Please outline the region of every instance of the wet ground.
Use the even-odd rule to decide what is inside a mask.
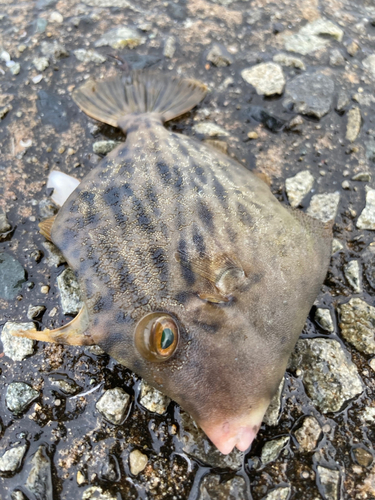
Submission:
[[[250,451],[225,461],[211,450],[203,435],[196,435],[176,404],[170,403],[165,413],[149,412],[140,402],[140,379],[100,351],[88,348],[72,348],[36,343],[21,362],[1,352],[0,461],[0,495],[1,499],[136,498],[184,498],[325,499],[375,499],[374,442],[375,438],[374,315],[369,308],[361,319],[353,317],[351,329],[361,322],[368,333],[365,349],[342,335],[340,306],[356,296],[374,307],[375,279],[373,246],[374,230],[357,226],[366,202],[366,187],[374,188],[375,132],[375,60],[375,9],[371,1],[308,0],[282,1],[253,0],[248,2],[190,0],[177,2],[111,0],[82,2],[42,0],[35,2],[0,3],[0,171],[1,207],[10,223],[1,232],[0,251],[13,257],[21,265],[0,262],[0,326],[8,322],[30,322],[29,305],[46,307],[33,320],[41,329],[57,327],[73,317],[63,313],[57,279],[67,265],[51,258],[37,224],[54,212],[45,183],[50,169],[57,169],[81,179],[102,159],[92,151],[94,142],[125,139],[119,131],[84,117],[71,99],[71,91],[89,77],[99,78],[132,68],[154,67],[201,80],[211,90],[198,108],[168,124],[167,128],[205,140],[208,132],[194,127],[199,123],[214,122],[221,128],[213,138],[244,166],[266,175],[277,198],[288,204],[291,196],[286,191],[286,180],[307,169],[315,180],[299,207],[307,210],[315,194],[331,193],[322,205],[332,203],[332,193],[339,192],[340,197],[333,234],[343,248],[336,247],[324,285],[302,333],[302,339],[322,338],[336,341],[352,369],[346,396],[341,394],[342,381],[333,384],[326,399],[344,398],[340,408],[319,403],[307,381],[306,368],[291,365],[283,388],[279,421],[262,427]],[[277,54],[286,54],[298,60],[274,59],[284,74],[287,86],[269,97],[259,93],[240,75],[244,69],[272,61]],[[295,82],[302,74],[316,84],[319,74],[329,78],[318,88],[324,102],[312,102],[313,113],[286,102]],[[131,398],[119,426],[108,422],[95,406],[106,390],[121,387]],[[37,392],[20,412],[10,410],[7,392],[13,382],[24,382]],[[121,25],[138,31],[123,35],[116,48],[96,43],[104,34]],[[328,309],[332,322],[331,333],[317,320],[316,309]],[[285,438],[268,463],[264,451],[265,443]],[[130,464],[133,450],[141,451],[144,468],[138,473]],[[316,424],[307,423],[307,446],[298,432],[307,416],[314,416]],[[83,61],[78,49],[94,49],[98,55]],[[349,132],[351,109],[359,109],[360,117]],[[319,30],[313,23],[321,17],[334,23]],[[6,451],[15,448],[20,452],[12,467]],[[305,363],[312,372],[317,370],[318,361],[312,357]],[[359,262],[353,276],[345,270],[350,261]],[[303,94],[308,84],[297,80],[297,91]],[[356,394],[350,392],[356,381],[362,386]],[[305,25],[314,26],[308,34],[300,31]],[[219,57],[209,52],[217,42]],[[275,72],[267,79],[273,83]]]

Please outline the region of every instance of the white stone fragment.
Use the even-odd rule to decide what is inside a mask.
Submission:
[[[334,330],[334,326],[330,310],[325,308],[317,308],[315,314],[315,321],[318,323],[320,327],[329,332],[333,332]]]
[[[262,63],[249,68],[245,69],[240,73],[245,81],[255,87],[256,91],[258,95],[264,95],[268,96],[278,94],[282,94],[286,81],[281,67],[279,64],[271,63]]]
[[[305,196],[309,193],[312,188],[314,182],[314,178],[308,170],[305,170],[298,173],[293,177],[286,179],[286,190],[288,198],[290,205],[294,208],[299,206]]]
[[[375,189],[370,188],[366,185],[366,192],[367,190],[366,199],[366,205],[359,217],[356,224],[358,229],[362,229],[375,230]]]
[[[33,322],[22,323],[6,322],[1,333],[1,339],[3,346],[4,354],[14,361],[21,361],[34,352],[34,346],[35,342],[33,340],[23,337],[13,336],[13,333],[30,330],[35,330],[35,326]]]
[[[336,216],[340,199],[340,193],[337,191],[333,193],[327,193],[314,195],[311,200],[310,205],[307,210],[307,213],[313,217],[320,220],[325,223],[326,222],[334,220]]]
[[[134,449],[129,455],[129,462],[130,470],[133,475],[137,475],[144,470],[147,464],[148,460],[148,456],[144,454],[139,451],[140,450]]]
[[[161,415],[165,413],[169,404],[171,400],[166,396],[143,380],[142,380],[141,384],[140,397],[140,404],[148,410],[152,412],[157,413]]]
[[[284,436],[279,438],[266,442],[263,447],[261,453],[261,462],[265,465],[277,459],[280,453],[285,446],[289,441],[289,436]]]
[[[169,36],[166,40],[163,51],[163,55],[166,57],[171,58],[173,57],[176,49],[176,40],[174,36]]]
[[[105,57],[98,52],[91,49],[86,50],[86,49],[81,48],[81,49],[74,50],[73,52],[76,58],[80,61],[84,63],[87,63],[92,62],[98,64],[104,63],[106,61],[106,57]]]
[[[335,237],[332,241],[332,255],[339,251],[343,249],[344,248],[343,244],[337,239]]]
[[[359,293],[362,290],[360,274],[360,269],[359,262],[356,260],[352,260],[344,266],[344,274],[347,280],[352,287],[355,293]]]
[[[99,412],[110,422],[116,425],[120,425],[125,417],[130,401],[130,397],[122,388],[116,387],[116,388],[107,390],[96,403],[96,407]]]
[[[219,136],[229,136],[229,133],[223,129],[223,128],[216,124],[215,123],[206,121],[207,122],[202,122],[197,124],[193,126],[193,130],[197,133],[212,137]]]
[[[16,446],[10,449],[5,452],[0,459],[0,472],[13,472],[17,470],[20,466],[27,449],[27,445]]]
[[[38,57],[33,59],[33,63],[36,69],[40,72],[44,71],[49,65],[49,62],[47,58],[45,57]]]

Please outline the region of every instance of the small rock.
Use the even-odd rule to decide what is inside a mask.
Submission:
[[[193,129],[196,133],[211,137],[220,136],[230,136],[228,135],[230,134],[217,124],[210,122],[206,121],[208,122],[202,122],[197,124],[193,126]]]
[[[333,193],[327,193],[314,195],[311,199],[310,205],[307,210],[308,214],[313,217],[320,220],[325,223],[334,220],[336,216],[340,199],[340,192],[335,192]]]
[[[320,486],[320,490],[323,496],[324,500],[339,500],[340,472],[335,470],[329,469],[318,465],[317,470],[317,481]]]
[[[344,56],[342,54],[339,49],[333,49],[330,54],[329,62],[331,66],[344,66],[346,61],[345,60]]]
[[[338,307],[340,315],[340,325],[342,336],[358,350],[367,354],[375,354],[375,340],[374,336],[375,322],[375,307],[369,305],[363,300],[359,298],[352,298],[349,302],[342,304]]]
[[[347,189],[346,190],[350,189],[350,185],[349,181],[345,180],[346,181],[343,181],[341,185],[343,189]]]
[[[286,486],[288,487],[279,487],[269,492],[262,500],[288,500],[290,496],[291,490],[290,486]]]
[[[71,268],[66,268],[57,278],[57,284],[60,292],[60,296],[62,308],[64,314],[74,315],[78,313],[81,309],[83,305],[81,298],[81,292],[75,275]]]
[[[11,59],[10,55],[7,51],[3,50],[0,47],[0,59],[6,63],[11,61]]]
[[[347,280],[351,286],[352,286],[355,293],[359,293],[362,289],[360,275],[360,269],[359,264],[357,260],[352,260],[344,266],[344,274]]]
[[[0,213],[0,240],[4,238],[8,235],[12,228],[11,224],[9,222],[5,213],[1,212]]]
[[[27,478],[25,485],[29,492],[35,495],[36,500],[47,500],[53,498],[53,492],[51,468],[51,462],[45,450],[45,446],[41,444],[31,459],[31,469]]]
[[[45,57],[38,57],[33,59],[33,63],[36,69],[40,72],[44,71],[49,65],[49,62],[47,58]]]
[[[375,358],[372,358],[369,362],[369,364],[373,371],[375,371]]]
[[[332,241],[332,255],[339,251],[343,249],[344,248],[343,244],[337,239],[335,237]]]
[[[27,449],[27,445],[25,444],[20,446],[16,446],[8,450],[1,456],[0,461],[0,472],[14,472],[21,467],[22,461]]]
[[[226,49],[222,45],[218,44],[214,44],[209,51],[206,58],[208,62],[211,62],[214,66],[219,67],[224,67],[229,65],[233,63],[233,58]]]
[[[360,131],[361,123],[361,113],[359,108],[358,107],[354,107],[348,111],[348,118],[346,134],[346,139],[350,141],[350,142],[354,142],[358,136]]]
[[[286,189],[287,194],[290,205],[294,208],[299,206],[305,196],[309,193],[312,188],[314,182],[314,178],[308,170],[305,170],[298,173],[293,177],[287,178],[285,183]]]
[[[170,36],[166,39],[163,52],[164,57],[173,58],[176,48],[176,40],[174,36]]]
[[[282,392],[284,387],[285,379],[283,378],[280,384],[276,393],[273,397],[271,401],[263,418],[263,423],[270,426],[276,426],[279,420],[281,407],[281,398]]]
[[[39,213],[42,218],[42,219],[46,219],[52,217],[57,214],[58,208],[53,202],[50,198],[43,198],[39,203]]]
[[[137,475],[144,470],[146,466],[148,461],[148,457],[137,449],[132,451],[129,455],[129,462],[130,470],[133,475]]]
[[[347,359],[338,341],[319,338],[313,339],[302,339],[297,342],[296,349],[292,354],[290,360],[290,368],[295,371],[298,368],[301,372],[304,385],[309,396],[314,404],[324,413],[339,411],[344,403],[362,393],[363,389],[362,382],[359,376],[357,368],[352,362]]]
[[[12,74],[13,75],[15,76],[19,74],[20,72],[21,67],[19,63],[18,62],[10,61],[7,65],[9,68]],[[10,64],[11,63],[13,64]]]
[[[324,74],[318,72],[311,74],[302,74],[296,77],[287,84],[283,106],[288,109],[292,108],[295,112],[310,116],[314,116],[320,118],[327,114],[331,108],[335,88],[333,80]]]
[[[28,310],[27,315],[28,319],[32,320],[39,317],[43,314],[46,309],[46,307],[44,306],[34,306],[30,304],[28,308]]]
[[[121,144],[121,141],[109,140],[100,140],[102,141],[97,141],[93,143],[93,152],[96,154],[106,155],[107,154],[113,150],[120,144]]]
[[[77,484],[80,485],[87,483],[87,481],[85,475],[79,470],[78,472],[77,470],[76,478]]]
[[[22,283],[26,282],[26,277],[25,270],[18,261],[8,254],[0,252],[0,298],[6,300],[10,300],[14,299],[22,288]]]
[[[369,56],[362,61],[362,63],[364,67],[369,73],[371,76],[375,78],[375,54]]]
[[[319,423],[314,416],[308,416],[304,418],[302,426],[295,432],[295,436],[300,446],[303,451],[309,452],[313,451],[316,447],[321,434],[322,430]]]
[[[259,137],[258,133],[254,131],[250,131],[247,135],[248,138],[252,140],[257,139]]]
[[[366,186],[366,205],[359,217],[356,224],[357,228],[362,229],[375,230],[375,189],[372,189]]]
[[[66,394],[73,395],[75,394],[81,389],[74,381],[67,377],[63,378],[56,378],[55,379],[53,375],[49,377],[52,386],[53,386],[60,390],[64,393]]]
[[[362,259],[364,263],[365,274],[368,281],[371,287],[375,290],[375,243],[370,243],[370,244],[362,254]]]
[[[33,340],[23,337],[12,336],[14,335],[12,334],[20,331],[35,330],[35,326],[33,322],[25,323],[6,322],[2,330],[1,337],[1,342],[2,340],[4,354],[14,361],[21,361],[34,352],[34,346],[35,342]]]
[[[88,50],[81,48],[83,49],[78,49],[73,51],[74,54],[76,58],[80,61],[84,63],[88,63],[92,62],[96,64],[100,64],[105,62],[106,61],[106,57],[105,57],[96,51],[89,49]]]
[[[247,500],[248,498],[247,490],[245,481],[241,476],[236,476],[226,481],[223,481],[221,476],[214,474],[207,474],[203,479],[199,487],[199,491],[198,500],[207,500],[211,499],[220,500]]]
[[[137,47],[145,41],[145,38],[135,29],[127,27],[118,27],[110,30],[103,35],[100,39],[95,42],[95,47],[110,46],[114,49],[121,49],[126,47],[131,49]]]
[[[369,172],[360,172],[353,176],[351,180],[355,181],[368,182],[371,180],[371,173]]]
[[[33,401],[39,396],[39,392],[35,390],[27,384],[22,382],[14,382],[8,385],[6,396],[6,402],[8,409],[15,414],[19,414],[29,406],[29,404]]]
[[[43,18],[37,18],[35,22],[35,33],[44,33],[46,29],[47,25],[47,20]]]
[[[274,63],[262,63],[249,68],[245,69],[240,73],[245,81],[255,87],[257,94],[269,96],[277,94],[282,94],[285,84],[285,78],[281,66]]]
[[[100,487],[96,486],[91,486],[84,491],[82,496],[82,500],[117,500],[119,499],[118,495],[110,493],[109,491],[104,490]]]
[[[140,395],[140,404],[148,410],[152,412],[157,413],[161,415],[165,413],[169,404],[171,400],[166,396],[143,380],[142,380],[141,384]]]
[[[359,447],[353,449],[353,453],[358,464],[362,466],[367,467],[371,465],[373,461],[373,457],[371,453],[367,450],[363,448]]]
[[[48,254],[47,260],[47,264],[52,267],[53,266],[57,267],[62,264],[66,263],[66,259],[65,258],[58,248],[51,242],[47,241],[46,241],[42,243],[42,244]]]
[[[338,95],[337,104],[335,109],[338,111],[343,111],[346,106],[350,103],[350,97],[347,92],[341,89],[340,88]]]
[[[290,130],[296,133],[302,133],[302,127],[304,123],[304,119],[299,115],[296,116],[290,120],[287,126],[288,130]]]
[[[286,50],[300,53],[303,55],[322,49],[329,43],[329,40],[322,37],[328,35],[341,42],[344,33],[343,30],[327,19],[321,18],[309,23],[308,23],[296,34],[289,36],[285,39],[285,46]]]
[[[347,47],[347,51],[350,56],[355,56],[358,51],[360,47],[355,41],[352,41]]]
[[[14,108],[9,104],[0,108],[0,120],[1,120],[6,116],[8,112],[12,110]]]
[[[334,330],[334,326],[330,310],[329,309],[321,308],[317,308],[314,316],[315,320],[321,328],[329,332],[333,332]]]
[[[373,424],[374,422],[375,424],[375,407],[365,407],[361,413],[361,418],[365,421]]]
[[[49,17],[49,22],[54,23],[59,23],[59,24],[63,23],[64,18],[63,17],[60,12],[56,11],[55,11],[51,13]]]
[[[58,60],[69,56],[69,53],[65,47],[65,46],[55,40],[55,41],[51,42],[43,41],[41,43],[41,51],[43,55],[54,62]]]
[[[281,452],[285,446],[289,441],[289,436],[283,436],[283,437],[266,442],[263,447],[261,453],[261,460],[264,465],[276,460]]]
[[[40,83],[43,78],[43,75],[39,74],[31,78],[32,82],[35,84],[36,84]]]
[[[277,132],[281,130],[284,126],[286,122],[282,119],[272,114],[266,109],[260,106],[256,106],[253,105],[249,107],[247,112],[247,116],[256,121],[263,124],[267,128],[273,132]]]
[[[130,397],[122,388],[116,387],[117,388],[106,390],[96,404],[96,408],[107,420],[115,425],[120,425],[124,419],[128,408],[130,403]]]
[[[278,54],[277,54],[273,57],[273,61],[287,67],[293,67],[305,71],[306,67],[303,61],[299,58],[295,57],[282,53]]]

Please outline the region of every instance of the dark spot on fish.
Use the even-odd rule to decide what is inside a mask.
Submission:
[[[252,226],[253,224],[253,219],[252,217],[244,206],[240,203],[238,203],[237,206],[237,213],[242,223],[248,226]]]
[[[181,172],[181,170],[177,167],[176,166],[173,168],[174,174],[174,185],[177,190],[181,190],[183,186],[183,178]]]
[[[205,172],[205,171],[201,166],[197,165],[194,166],[194,171],[197,177],[201,180],[203,184],[206,184],[207,182],[207,178]]]
[[[129,314],[123,311],[119,311],[116,317],[116,323],[126,324],[130,324],[134,323],[134,321]]]
[[[195,276],[192,270],[190,262],[188,261],[188,257],[186,249],[187,245],[185,240],[181,239],[179,242],[178,249],[179,260],[181,273],[183,278],[187,284],[191,286],[195,283]]]
[[[192,320],[193,324],[194,324],[200,328],[198,329],[200,329],[208,333],[216,333],[220,328],[220,323],[215,322],[211,323],[207,323],[193,318]]]
[[[155,268],[159,270],[159,277],[160,281],[164,282],[168,282],[168,260],[165,252],[163,248],[157,247],[159,248],[153,248],[149,251],[151,259]]]
[[[211,211],[203,201],[198,202],[198,215],[201,220],[206,227],[212,230],[214,226],[213,225],[213,215]]]
[[[156,166],[162,179],[165,184],[169,184],[172,178],[171,173],[168,166],[165,162],[161,161],[156,162]]]
[[[202,235],[200,234],[199,229],[195,224],[194,226],[192,239],[195,246],[200,255],[200,257],[203,257],[205,253],[206,249],[206,247],[204,243],[204,239]]]
[[[213,186],[217,197],[221,203],[223,207],[227,207],[227,192],[223,186],[219,181],[216,176],[213,176]]]
[[[111,310],[112,306],[112,300],[110,297],[106,296],[107,297],[100,296],[95,302],[92,307],[93,312],[96,313]]]
[[[86,203],[91,204],[94,202],[95,196],[93,192],[85,191],[81,191],[80,195],[79,196],[81,200],[81,201]]]
[[[186,292],[180,292],[176,294],[174,298],[175,298],[176,302],[177,300],[180,304],[184,304],[186,303],[188,299],[191,294],[190,294]]]
[[[134,197],[133,200],[133,207],[137,220],[139,227],[144,231],[148,233],[153,233],[155,230],[151,220],[146,213],[144,206],[142,202],[139,198]]]

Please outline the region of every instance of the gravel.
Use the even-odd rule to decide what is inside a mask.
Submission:
[[[344,249],[344,247],[343,245],[338,239],[334,238],[333,237],[332,246],[332,255]]]
[[[324,500],[339,500],[340,472],[335,470],[329,469],[318,465],[317,470],[317,478],[320,484],[322,493]]]
[[[263,447],[261,453],[261,460],[264,465],[276,460],[283,449],[289,441],[289,436],[285,436],[266,442]]]
[[[292,489],[288,486],[281,487],[274,489],[267,494],[262,500],[288,500],[290,496],[291,490]]]
[[[346,106],[350,103],[350,97],[348,93],[344,90],[340,89],[338,93],[337,102],[335,109],[338,111],[343,111]]]
[[[362,289],[361,278],[360,268],[358,260],[352,260],[344,266],[344,273],[345,277],[350,285],[351,285],[355,293],[359,293]]]
[[[20,446],[16,446],[6,451],[0,458],[0,472],[14,472],[21,467],[22,461],[27,449],[27,445],[25,444]]]
[[[166,39],[164,47],[163,52],[164,57],[171,58],[173,58],[174,55],[176,50],[176,39],[174,36],[170,36]]]
[[[169,404],[171,400],[166,396],[143,380],[142,380],[141,384],[140,393],[140,397],[139,401],[141,405],[151,412],[157,413],[161,415],[165,413]]]
[[[224,129],[218,125],[214,123],[210,122],[206,121],[208,122],[202,122],[197,124],[193,126],[193,129],[196,133],[211,137],[222,136],[229,136],[229,133]]]
[[[277,94],[282,94],[285,86],[285,79],[282,68],[279,64],[271,63],[262,63],[249,68],[242,70],[241,75],[246,82],[254,86],[258,95],[262,95],[269,96]]]
[[[28,319],[32,320],[37,318],[39,317],[45,312],[46,308],[45,306],[34,306],[31,304],[29,304],[27,314]]]
[[[325,48],[329,44],[329,40],[325,37],[330,36],[341,42],[344,33],[342,29],[327,19],[321,18],[309,23],[300,29],[298,33],[285,38],[285,49],[289,51],[301,53],[303,55]]]
[[[306,452],[312,452],[316,447],[322,431],[321,427],[319,423],[314,416],[308,416],[304,418],[304,419],[301,427],[295,431],[295,436],[298,443],[301,449]]]
[[[23,337],[19,337],[13,336],[13,333],[21,331],[35,330],[35,326],[33,322],[24,323],[6,322],[1,333],[1,339],[3,346],[3,350],[5,355],[14,361],[20,361],[33,354],[35,342],[33,340]]]
[[[84,491],[82,495],[82,500],[119,500],[119,496],[108,491],[104,490],[100,487],[96,486],[91,486]]]
[[[95,42],[95,47],[109,46],[114,49],[133,48],[137,47],[145,41],[145,37],[142,36],[138,30],[132,28],[119,26],[121,27],[114,28],[106,32],[100,39]]]
[[[362,229],[375,230],[375,189],[371,189],[370,187],[366,186],[366,205],[359,217],[356,224],[357,228]]]
[[[207,61],[212,63],[215,67],[223,67],[228,66],[233,63],[233,58],[229,52],[227,51],[225,47],[220,44],[214,44],[209,50],[206,57]]]
[[[371,306],[363,300],[359,298],[352,298],[349,302],[340,305],[338,308],[340,315],[340,325],[342,336],[358,350],[367,354],[375,354],[375,339],[374,335],[375,327],[375,307]]]
[[[292,67],[305,71],[306,67],[302,59],[283,53],[278,53],[280,54],[276,54],[273,58],[273,62],[283,65],[283,66]]]
[[[137,475],[144,470],[148,462],[148,456],[144,454],[137,449],[132,451],[129,455],[129,462],[130,470],[133,475]]]
[[[53,498],[53,490],[51,468],[51,463],[46,451],[45,446],[41,444],[31,459],[31,469],[25,483],[27,490],[33,494],[37,500],[49,500]]]
[[[41,72],[48,68],[49,66],[49,61],[47,57],[38,57],[33,59],[33,64],[38,71]]]
[[[303,339],[298,341],[296,348],[290,359],[290,366],[293,371],[298,370],[301,374],[305,388],[314,405],[316,405],[322,413],[339,411],[346,402],[363,392],[363,385],[358,373],[358,369],[345,355],[340,343],[338,341],[319,338],[314,339]]]
[[[247,500],[248,498],[247,490],[245,481],[241,476],[236,476],[226,481],[223,481],[221,476],[214,474],[207,474],[203,479],[199,487],[199,491],[198,500],[208,500],[212,499],[219,500]]]
[[[337,214],[340,198],[340,193],[337,191],[333,193],[327,193],[314,195],[311,199],[310,205],[307,210],[308,214],[313,217],[320,220],[325,223],[334,220]]]
[[[69,56],[69,52],[64,45],[59,42],[55,40],[53,42],[41,41],[41,51],[44,56],[50,61],[55,62],[58,60]]]
[[[93,152],[96,154],[106,155],[107,154],[113,150],[120,144],[121,144],[121,141],[109,140],[101,140],[93,143]]]
[[[81,294],[78,282],[74,273],[71,268],[66,268],[57,278],[57,283],[60,293],[60,297],[62,308],[64,314],[74,315],[78,313],[81,309],[83,305],[81,298]]]
[[[346,62],[344,57],[339,49],[332,49],[330,53],[330,55],[329,62],[331,66],[344,66]]]
[[[122,388],[116,387],[116,388],[107,390],[96,403],[96,407],[99,412],[110,422],[115,425],[120,425],[123,421],[126,416],[127,411],[130,403],[130,397]]]
[[[359,108],[358,107],[354,107],[348,111],[348,117],[346,135],[346,139],[350,141],[350,142],[354,142],[357,138],[359,134],[361,126],[361,112]]]
[[[76,58],[80,61],[86,64],[92,62],[96,64],[101,64],[105,62],[106,61],[106,57],[105,57],[98,52],[94,50],[90,49],[85,49],[81,48],[81,49],[74,50],[73,52]]]
[[[333,97],[335,88],[334,81],[328,76],[322,73],[317,72],[312,74],[308,73],[301,74],[286,84],[285,97],[283,102],[283,106],[288,109],[293,109],[295,112],[314,117],[321,118],[329,112],[332,106]]]
[[[8,409],[17,415],[21,413],[30,405],[32,401],[39,397],[39,392],[35,390],[29,385],[25,383],[21,382],[13,382],[7,387],[6,398],[6,402]]]
[[[7,300],[11,300],[15,298],[21,289],[23,284],[26,280],[26,274],[25,270],[19,262],[15,258],[10,255],[6,253],[0,253],[0,298]]]
[[[314,318],[318,325],[323,329],[329,332],[333,332],[334,330],[334,325],[331,314],[330,310],[325,308],[317,308],[315,312]]]
[[[311,190],[313,186],[314,182],[314,178],[308,170],[305,170],[298,173],[293,177],[286,179],[285,183],[286,187],[286,191],[290,205],[294,208],[299,206],[303,199]]]

